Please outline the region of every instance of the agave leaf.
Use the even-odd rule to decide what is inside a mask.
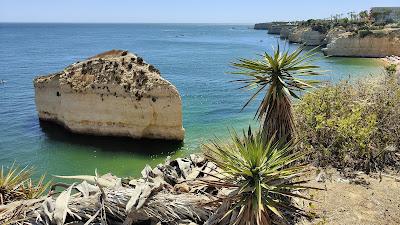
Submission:
[[[306,181],[299,180],[293,181],[294,178],[298,178],[305,169],[305,165],[293,165],[294,162],[302,158],[306,153],[298,152],[292,153],[295,142],[291,141],[285,144],[284,139],[276,142],[272,139],[264,141],[260,131],[253,133],[250,127],[247,131],[243,131],[243,136],[239,136],[235,131],[231,131],[231,142],[222,144],[217,141],[212,141],[211,144],[204,144],[203,149],[205,157],[217,165],[230,176],[225,179],[217,182],[211,181],[204,181],[210,186],[218,185],[227,187],[236,188],[234,191],[230,192],[229,196],[221,198],[220,201],[229,198],[232,203],[230,207],[225,211],[229,214],[238,209],[236,224],[271,224],[270,218],[267,213],[271,212],[279,216],[283,217],[281,210],[291,210],[298,214],[302,214],[299,209],[291,205],[290,201],[283,202],[279,202],[282,197],[309,199],[307,196],[295,193],[293,191],[308,189],[320,190],[319,189],[301,185]]]

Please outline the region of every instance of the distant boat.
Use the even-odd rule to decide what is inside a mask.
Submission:
[[[4,84],[8,81],[5,80],[0,80],[0,84]]]

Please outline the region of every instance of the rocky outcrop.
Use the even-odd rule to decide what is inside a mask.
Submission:
[[[284,39],[288,39],[290,34],[295,27],[291,26],[289,27],[288,25],[287,27],[283,27],[281,30],[280,34],[280,38]]]
[[[281,35],[282,31],[285,33],[289,31],[286,30],[289,30],[295,27],[295,25],[290,24],[286,23],[284,24],[275,24],[271,25],[269,29],[268,30],[268,34],[276,34]]]
[[[282,26],[280,25],[272,25],[268,30],[268,34],[280,34],[281,30],[282,30]]]
[[[291,33],[288,36],[289,41],[295,43],[301,43],[305,45],[311,46],[315,46],[322,45],[326,35],[321,33],[317,31],[312,30],[310,27],[299,27],[292,29]]]
[[[379,34],[373,33],[364,37],[360,37],[359,35],[348,32],[338,35],[325,47],[327,48],[322,49],[325,55],[334,56],[369,57],[383,57],[393,55],[400,55],[400,30],[383,34]]]
[[[296,43],[301,43],[302,41],[302,35],[305,29],[304,27],[297,27],[293,29],[292,29],[288,36],[288,38],[289,42]]]
[[[323,44],[326,45],[333,41],[333,39],[346,32],[343,28],[332,28],[334,29],[330,29],[326,35],[325,39],[323,40]]]
[[[258,23],[254,25],[254,29],[257,30],[267,30],[268,28],[268,24],[270,23]]]
[[[159,71],[153,66],[148,64],[140,57],[127,51],[113,50],[92,57],[82,62],[78,62],[66,67],[63,71],[48,75],[35,78],[34,82],[36,107],[40,119],[53,121],[61,124],[73,132],[97,135],[124,136],[136,138],[150,138],[174,140],[184,140],[184,130],[182,126],[181,98],[176,88],[169,82],[161,77]]]
[[[254,29],[259,30],[270,30],[274,27],[273,26],[279,25],[278,26],[290,24],[287,22],[268,22],[266,23],[259,23],[255,24]],[[277,34],[279,34],[278,32]]]

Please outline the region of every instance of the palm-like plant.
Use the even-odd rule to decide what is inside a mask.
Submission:
[[[270,140],[274,135],[279,140],[285,139],[288,141],[292,138],[294,131],[291,97],[298,98],[297,92],[306,90],[319,81],[301,78],[309,76],[322,75],[318,70],[318,66],[309,64],[315,59],[314,57],[317,53],[318,48],[315,48],[303,54],[304,46],[301,46],[290,54],[288,50],[281,51],[279,45],[272,56],[265,52],[261,60],[240,59],[232,64],[238,71],[232,73],[246,76],[246,78],[233,81],[243,84],[242,88],[250,90],[255,90],[255,92],[242,108],[245,108],[259,94],[267,90],[263,99],[257,110],[255,117],[262,122],[262,129],[264,140]]]
[[[41,177],[38,182],[34,182],[31,177],[33,173],[33,168],[26,167],[22,169],[19,168],[13,164],[7,171],[4,167],[1,167],[0,174],[0,205],[9,203],[16,200],[37,198],[43,194],[47,190],[51,183],[52,182],[44,182],[45,176]]]
[[[305,169],[305,165],[293,165],[293,163],[305,155],[301,153],[292,153],[293,142],[290,142],[285,145],[270,141],[265,145],[260,132],[253,134],[249,128],[249,133],[242,138],[233,131],[231,137],[233,142],[226,144],[221,144],[219,140],[204,145],[204,155],[211,161],[224,171],[217,176],[219,180],[206,181],[209,185],[213,185],[217,187],[230,188],[232,192],[225,198],[218,199],[222,203],[219,211],[223,211],[216,221],[209,221],[205,224],[225,224],[242,225],[267,225],[272,223],[271,213],[283,218],[283,211],[289,211],[296,214],[303,214],[303,211],[289,202],[290,198],[295,197],[306,199],[308,198],[299,194],[294,193],[294,191],[311,188],[313,187],[301,186],[305,181],[298,180],[294,182],[294,179],[299,177]]]

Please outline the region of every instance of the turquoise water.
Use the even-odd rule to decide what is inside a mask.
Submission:
[[[271,46],[281,41],[275,36],[267,35],[265,31],[256,31],[245,25],[172,24],[0,24],[0,80],[7,80],[6,84],[0,84],[0,165],[9,165],[15,162],[22,165],[33,165],[39,173],[46,172],[50,174],[93,174],[96,168],[102,173],[110,171],[121,176],[136,176],[146,164],[154,165],[164,160],[167,155],[180,156],[198,151],[200,143],[214,136],[227,137],[227,128],[243,128],[251,123],[257,104],[253,104],[241,113],[240,108],[249,97],[249,93],[237,90],[237,85],[227,82],[235,78],[227,73],[233,69],[228,66],[230,62],[239,57],[252,57],[264,51],[271,51]],[[183,144],[156,141],[135,141],[123,138],[110,138],[73,135],[59,127],[49,124],[40,123],[35,110],[32,80],[35,76],[57,71],[74,62],[111,49],[126,49],[142,56],[148,62],[159,68],[163,76],[174,84],[182,94],[184,122],[186,137]],[[326,58],[321,54],[316,64],[329,71],[323,79],[333,82],[350,77],[360,78],[369,74],[380,73],[379,61],[372,59]],[[295,44],[288,47],[295,48]]]

